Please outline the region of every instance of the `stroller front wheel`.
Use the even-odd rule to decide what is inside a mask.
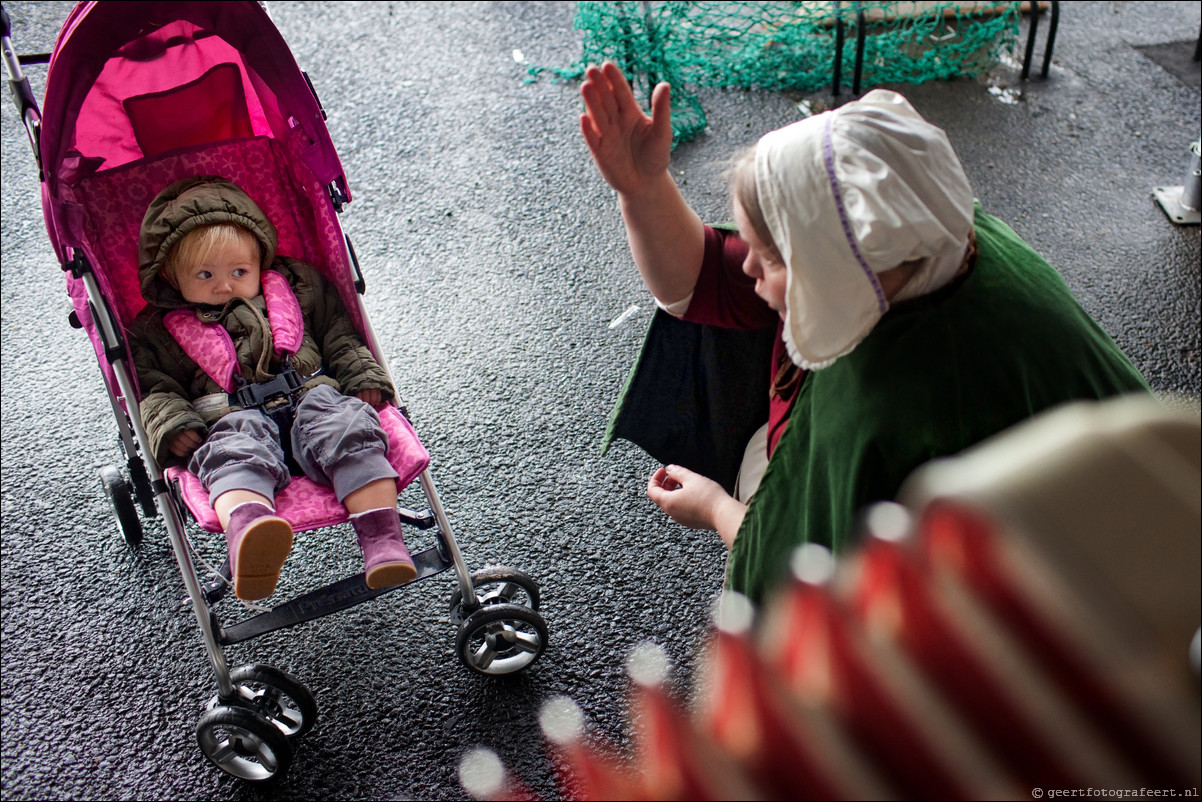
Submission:
[[[450,620],[454,624],[459,624],[477,609],[495,604],[513,604],[526,607],[537,612],[540,605],[540,590],[535,580],[525,573],[516,569],[505,567],[490,567],[472,574],[471,580],[475,595],[475,605],[465,606],[461,590],[457,588],[452,595],[449,607]]]
[[[107,465],[101,469],[100,475],[105,494],[114,510],[120,530],[127,544],[132,548],[138,547],[142,540],[143,532],[140,519],[134,502],[129,483],[115,466]]]
[[[240,666],[229,673],[238,697],[230,701],[254,711],[275,725],[287,738],[294,739],[304,735],[314,726],[317,714],[317,706],[313,694],[302,684],[288,674],[269,665],[257,664]]]
[[[461,661],[471,670],[484,675],[504,675],[521,671],[535,662],[545,649],[548,639],[548,630],[541,616],[530,608],[519,605],[499,603],[480,608],[465,619],[459,629],[456,640],[456,651]]]
[[[283,776],[291,764],[293,753],[289,740],[276,725],[249,709],[222,705],[212,708],[201,717],[196,732],[199,745],[206,757],[214,766],[239,779],[250,782],[264,782]]]

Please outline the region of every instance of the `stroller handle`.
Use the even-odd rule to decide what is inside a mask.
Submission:
[[[10,40],[11,30],[11,21],[7,11],[0,4],[0,16],[3,22],[3,54],[6,71],[9,77],[8,84],[15,105],[22,119],[39,171],[39,181],[43,180],[42,160],[40,150],[40,138],[41,114],[28,81],[22,73],[20,57],[15,54]],[[49,54],[41,54],[23,57],[29,62],[43,63],[49,60]]]

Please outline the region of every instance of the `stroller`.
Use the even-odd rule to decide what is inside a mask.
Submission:
[[[155,464],[139,413],[139,391],[125,332],[143,305],[137,277],[137,234],[144,211],[157,191],[181,178],[218,173],[242,187],[277,225],[280,251],[318,267],[338,290],[367,345],[388,370],[362,302],[365,285],[354,250],[337,217],[352,198],[317,95],[260,2],[80,2],[66,19],[49,60],[44,103],[40,111],[10,45],[10,23],[4,13],[4,53],[14,97],[38,163],[46,225],[72,300],[71,325],[84,331],[93,344],[117,425],[124,466],[102,468],[101,482],[126,543],[137,548],[143,537],[142,519],[162,517],[218,686],[195,728],[201,751],[216,767],[245,781],[260,782],[283,776],[291,764],[294,740],[313,728],[317,707],[311,691],[283,671],[261,664],[228,668],[221,648],[368,602],[397,588],[369,589],[361,572],[248,616],[241,607],[230,622],[217,615],[230,581],[229,558],[209,581],[196,570],[188,528],[221,532],[205,490],[187,470]],[[400,489],[416,479],[429,509],[399,511],[403,525],[433,531],[434,545],[413,555],[419,581],[453,568],[458,583],[450,599],[450,620],[457,627],[456,653],[469,670],[490,676],[522,671],[536,661],[549,641],[537,584],[523,572],[498,566],[469,574],[429,472],[429,456],[410,425],[405,407],[397,402],[380,411]],[[276,499],[278,513],[299,532],[345,523],[349,519],[331,490],[298,476]],[[265,401],[285,396],[290,390],[253,385]]]

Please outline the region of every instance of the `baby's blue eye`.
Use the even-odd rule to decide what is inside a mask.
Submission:
[[[212,277],[212,274],[208,271],[201,271],[197,274],[197,278],[202,280],[207,279]]]
[[[236,278],[240,278],[248,274],[247,270],[243,268],[239,268],[234,270],[234,275]]]

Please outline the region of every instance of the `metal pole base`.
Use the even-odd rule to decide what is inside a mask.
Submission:
[[[1155,198],[1171,221],[1178,225],[1199,225],[1202,206],[1202,138],[1190,144],[1190,162],[1183,187],[1158,187],[1153,190]]]
[[[1202,224],[1202,211],[1182,205],[1181,201],[1184,191],[1184,186],[1158,187],[1154,189],[1153,194],[1156,201],[1171,221],[1178,225],[1197,225]]]

